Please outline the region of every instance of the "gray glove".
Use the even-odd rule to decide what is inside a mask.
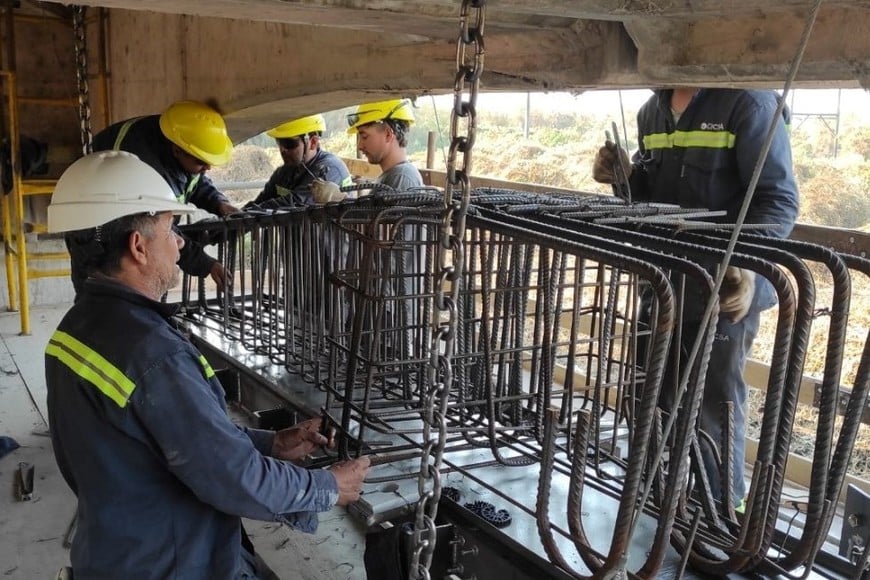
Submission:
[[[597,182],[610,184],[617,183],[624,183],[627,177],[631,176],[632,166],[628,153],[620,147],[618,148],[613,142],[607,141],[604,147],[600,148],[593,162],[593,177]],[[617,160],[617,154],[625,171],[625,176],[621,176],[616,166]]]
[[[732,322],[737,323],[747,315],[753,299],[755,288],[755,273],[745,269],[729,266],[726,271],[720,291],[720,314],[726,314]]]
[[[310,189],[315,203],[320,204],[342,201],[347,197],[347,194],[341,191],[339,186],[332,182],[318,179],[311,183]]]

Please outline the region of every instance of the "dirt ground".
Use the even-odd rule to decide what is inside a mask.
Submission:
[[[859,274],[853,274],[850,315],[842,368],[841,386],[848,389],[852,388],[870,325],[870,281]],[[819,379],[823,377],[829,317],[823,311],[830,306],[832,290],[831,282],[814,270],[817,280],[817,293],[816,309],[819,315],[814,322],[804,374]],[[804,457],[811,457],[814,449],[818,419],[818,410],[801,404],[796,415],[791,445],[791,452]],[[870,480],[870,426],[865,424],[860,427],[849,468],[849,474]],[[761,327],[753,349],[753,358],[768,362],[774,339],[776,309],[764,313]],[[749,424],[746,429],[750,437],[757,437],[760,425],[761,412],[764,404],[764,392],[751,390],[748,405]],[[839,434],[842,417],[836,421],[835,439]]]

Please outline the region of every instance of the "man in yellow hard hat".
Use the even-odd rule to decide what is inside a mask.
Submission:
[[[216,188],[205,174],[211,167],[225,164],[229,161],[233,148],[224,120],[218,112],[206,104],[194,101],[179,101],[166,108],[162,114],[134,118],[113,124],[97,134],[93,141],[93,151],[120,150],[133,153],[159,173],[171,188],[178,201],[188,203],[221,217],[240,211]],[[187,239],[178,264],[185,273],[199,277],[210,275],[220,289],[227,283],[227,275],[221,263],[206,254],[199,245]],[[78,294],[88,274],[74,256],[71,264],[73,283]]]
[[[390,189],[400,191],[423,186],[422,176],[418,170],[407,158],[407,134],[414,121],[414,117],[411,104],[408,99],[391,99],[359,105],[354,112],[347,116],[349,128],[347,134],[357,134],[357,149],[365,155],[369,163],[380,165],[382,173],[376,181]],[[346,196],[328,183],[319,182],[311,186],[317,203],[341,200]]]
[[[317,114],[288,121],[268,131],[268,135],[276,140],[284,164],[275,171],[257,198],[245,207],[277,204],[284,205],[311,205],[315,203],[311,191],[311,184],[317,180],[334,183],[338,186],[346,186],[352,183],[350,174],[344,162],[333,154],[322,149],[320,140],[327,126],[323,115]]]

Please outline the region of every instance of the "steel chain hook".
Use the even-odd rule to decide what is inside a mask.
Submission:
[[[92,150],[91,114],[89,96],[86,28],[85,21],[85,7],[77,4],[73,9],[73,26],[75,38],[74,46],[76,62],[76,69],[79,109],[78,110],[83,154],[89,154]]]
[[[465,220],[471,192],[470,178],[472,153],[476,132],[476,104],[484,61],[485,0],[463,0],[460,15],[460,31],[457,41],[456,72],[454,87],[454,102],[451,117],[451,142],[447,163],[447,180],[444,197],[444,217],[441,225],[434,305],[436,311],[430,348],[429,368],[421,418],[423,422],[423,452],[418,480],[419,499],[416,508],[414,542],[409,569],[409,579],[414,580],[428,580],[436,541],[436,516],[442,488],[440,474],[443,452],[447,436],[445,416],[452,386],[454,343],[458,321],[457,309],[463,262]],[[464,134],[460,134],[460,120],[464,120]]]

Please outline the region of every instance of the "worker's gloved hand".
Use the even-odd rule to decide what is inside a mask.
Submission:
[[[342,201],[347,197],[347,194],[341,191],[339,186],[333,182],[317,179],[311,183],[310,189],[315,203],[320,204]]]
[[[593,177],[597,182],[611,184],[617,183],[622,184],[626,183],[627,179],[631,174],[632,166],[628,153],[620,147],[617,147],[612,141],[607,141],[604,146],[600,148],[593,162]],[[617,159],[620,159],[625,172],[624,175],[617,169]]]
[[[743,319],[749,311],[753,299],[755,288],[755,273],[749,270],[738,268],[730,265],[726,270],[720,290],[720,314],[725,314],[732,322],[736,323]]]
[[[360,495],[363,482],[370,468],[370,459],[366,455],[358,459],[340,462],[333,465],[329,469],[335,476],[339,492],[339,498],[336,505],[345,506],[358,500]]]
[[[279,459],[296,462],[301,460],[320,447],[334,447],[334,429],[330,429],[327,436],[320,432],[324,421],[318,417],[301,422],[289,428],[276,432],[273,441],[271,456]]]
[[[231,277],[219,261],[215,261],[212,265],[209,275],[215,283],[218,291],[224,291],[231,280]]]

